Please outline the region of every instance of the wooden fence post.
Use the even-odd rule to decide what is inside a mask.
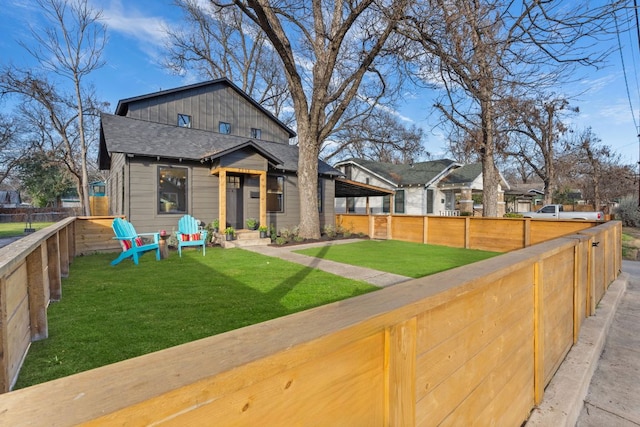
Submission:
[[[417,319],[414,317],[410,319],[386,329],[385,334],[385,425],[392,426],[415,426],[416,398],[416,362],[417,340]]]
[[[46,339],[48,335],[47,306],[48,302],[45,290],[49,288],[49,279],[46,266],[47,258],[47,252],[43,243],[26,257],[27,267],[27,275],[28,281],[27,285],[28,293],[31,340],[36,341]]]
[[[69,229],[66,227],[58,231],[58,243],[60,263],[60,273],[62,277],[68,277],[69,273],[69,267],[70,263],[69,256],[69,249],[68,245],[69,241],[67,233]]]
[[[51,300],[58,301],[61,299],[61,295],[62,289],[61,284],[60,261],[58,238],[58,232],[47,239],[47,257],[48,273],[50,289],[50,296]]]
[[[527,218],[523,220],[523,248],[530,246],[531,242],[531,219]]]
[[[9,363],[10,363],[9,346],[8,316],[7,309],[7,281],[5,277],[0,277],[0,392],[3,393],[8,392],[10,388],[10,384]]]
[[[68,232],[67,232],[70,263],[72,262],[76,255],[76,228],[77,220],[68,224],[66,228],[67,228]]]
[[[534,264],[533,276],[534,296],[534,378],[534,404],[539,405],[542,401],[544,390],[544,349],[543,298],[543,267],[539,261]]]
[[[428,235],[429,221],[429,217],[425,215],[424,217],[423,215],[423,244],[428,244]]]
[[[464,220],[464,248],[469,250],[470,246],[470,239],[471,241],[470,230],[471,218],[469,217],[465,217]]]

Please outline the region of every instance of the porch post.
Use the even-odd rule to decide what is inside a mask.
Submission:
[[[267,174],[265,170],[260,173],[260,181],[259,183],[260,187],[259,194],[260,192],[259,207],[259,224],[262,226],[269,226],[267,223],[267,217],[266,213],[267,209]]]
[[[462,188],[461,191],[459,203],[460,211],[463,212],[469,212],[473,213],[473,205],[472,192],[471,188]]]
[[[222,169],[218,173],[219,183],[219,224],[221,233],[227,226],[226,225],[226,170]]]
[[[501,187],[498,192],[498,216],[503,217],[506,212],[506,205],[504,196],[504,192]]]

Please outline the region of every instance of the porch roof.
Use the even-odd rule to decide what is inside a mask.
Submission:
[[[394,191],[375,186],[354,181],[343,178],[337,178],[335,184],[335,198],[344,197],[356,197],[379,196],[394,195]]]

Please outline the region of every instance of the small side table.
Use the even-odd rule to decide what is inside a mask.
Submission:
[[[164,235],[160,235],[159,247],[160,251],[160,255],[161,259],[167,259],[169,255],[168,248],[167,240],[171,235],[172,234],[168,233]]]

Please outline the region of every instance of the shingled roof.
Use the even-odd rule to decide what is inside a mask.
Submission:
[[[482,163],[475,163],[473,164],[468,164],[460,167],[452,171],[452,172],[442,179],[441,183],[446,184],[459,184],[473,182],[476,178],[482,174]]]
[[[338,165],[349,163],[354,163],[364,168],[395,185],[398,186],[425,185],[430,183],[444,172],[451,168],[460,165],[449,159],[445,159],[414,163],[412,164],[396,164],[359,159],[352,158],[338,163]]]
[[[284,171],[298,171],[298,147],[293,145],[264,141],[257,141],[237,136],[152,122],[104,113],[101,117],[100,148],[98,161],[101,169],[110,169],[110,153],[122,153],[134,156],[180,160],[206,161],[236,150],[251,147],[265,157],[275,167]],[[323,175],[342,176],[343,174],[326,163],[319,160],[318,172]]]

